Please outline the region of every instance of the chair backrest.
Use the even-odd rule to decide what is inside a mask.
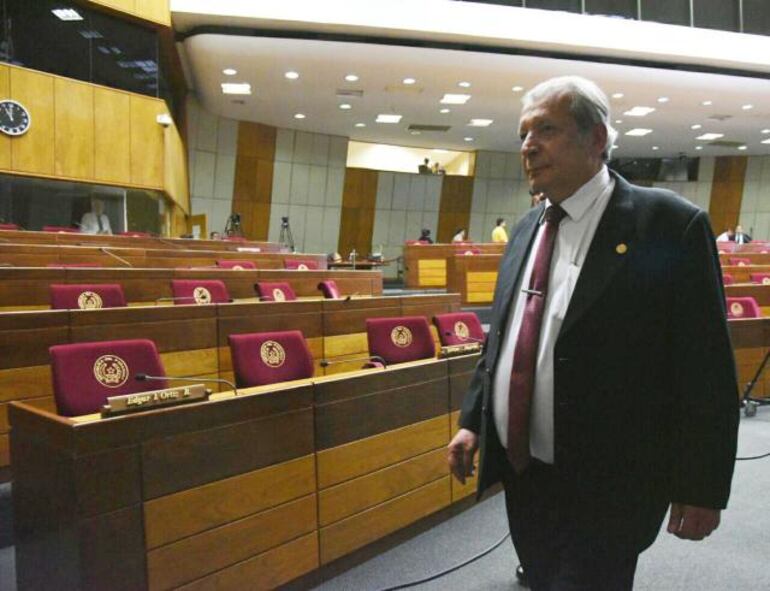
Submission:
[[[219,280],[171,280],[172,292],[175,304],[201,304],[226,303],[230,301],[229,293],[225,284]]]
[[[144,339],[55,345],[49,348],[51,364],[54,394],[58,413],[64,416],[74,416],[98,412],[108,397],[166,388],[166,381],[136,381],[135,376],[140,373],[157,376],[166,376],[154,342]]]
[[[13,230],[20,230],[20,226],[18,224],[10,223],[0,223],[0,230],[12,231]]]
[[[434,357],[436,353],[434,341],[426,318],[422,316],[413,316],[409,317],[371,318],[366,319],[366,323],[369,351],[370,355],[382,357],[388,364],[404,362]]]
[[[290,331],[255,333],[228,335],[237,387],[248,387],[313,377],[314,370],[312,356],[301,332],[297,330]]]
[[[739,266],[748,266],[752,264],[752,260],[748,258],[736,257],[729,257],[728,261],[730,265]]]
[[[750,273],[750,279],[752,283],[768,285],[770,284],[770,273]]]
[[[756,301],[753,297],[726,297],[727,311],[727,315],[728,319],[754,318],[761,317],[761,311]]]
[[[326,280],[320,282],[317,287],[323,294],[325,299],[341,299],[341,294],[337,285],[334,280]]]
[[[438,332],[441,343],[445,346],[473,343],[482,343],[484,339],[484,334],[482,326],[476,314],[472,312],[459,312],[453,313],[439,314],[434,316],[433,320]]]
[[[80,233],[80,229],[67,226],[61,226],[47,225],[42,227],[42,231],[46,232],[63,233]]]
[[[297,299],[296,294],[288,282],[257,282],[255,285],[255,289],[259,297],[264,301],[292,301]]]
[[[126,307],[126,301],[121,284],[50,284],[51,305],[52,309],[98,309],[103,308]]]
[[[292,260],[284,260],[284,268],[290,270],[319,270],[319,265],[317,261],[312,259],[296,259]]]
[[[732,274],[724,274],[722,275],[723,281],[723,285],[731,285],[735,283],[735,280]]]
[[[457,249],[456,254],[459,255],[471,256],[472,255],[477,255],[481,254],[481,250],[476,248],[459,248],[461,249]]]
[[[253,270],[257,268],[254,262],[245,260],[217,260],[216,265],[221,268],[236,270]]]
[[[737,244],[731,241],[717,241],[717,249],[720,254],[728,254],[733,252],[736,248]]]

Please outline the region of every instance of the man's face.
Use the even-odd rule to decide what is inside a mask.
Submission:
[[[92,209],[95,214],[100,215],[102,214],[104,210],[104,203],[98,200],[94,200],[92,203]]]
[[[535,103],[522,113],[519,126],[519,130],[522,143],[521,151],[523,168],[533,192],[542,193],[557,204],[571,195],[597,173],[602,162],[601,155],[606,137],[606,132],[603,126],[597,125],[591,133],[586,136],[580,134],[578,127],[569,109],[569,97],[565,96],[560,97],[556,96],[539,103]]]

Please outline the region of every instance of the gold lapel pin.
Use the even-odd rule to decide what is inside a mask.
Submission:
[[[624,243],[619,243],[616,247],[616,252],[621,255],[626,253],[628,249],[627,245]]]

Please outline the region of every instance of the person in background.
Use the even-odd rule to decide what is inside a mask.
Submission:
[[[717,242],[722,242],[735,241],[735,233],[732,228],[728,227],[724,232],[719,235],[716,239]]]
[[[737,244],[746,244],[752,241],[751,236],[744,232],[741,225],[737,225],[735,229],[735,233],[734,240]]]
[[[433,244],[433,240],[430,236],[431,232],[430,229],[424,228],[421,231],[420,238],[419,236],[418,241]]]
[[[466,228],[458,228],[455,232],[451,240],[452,243],[461,243],[466,241]]]
[[[431,168],[429,162],[429,158],[425,158],[423,162],[423,164],[418,165],[418,170],[419,174],[431,174]]]
[[[212,240],[221,240],[222,238],[220,232],[216,231],[211,231],[210,234],[209,239]]]
[[[507,243],[508,237],[505,229],[506,225],[504,218],[497,218],[496,223],[496,227],[493,229],[491,238],[493,243]]]
[[[111,235],[112,231],[109,219],[104,212],[104,202],[98,199],[91,199],[91,211],[84,214],[80,223],[80,232],[86,234],[94,234]]]

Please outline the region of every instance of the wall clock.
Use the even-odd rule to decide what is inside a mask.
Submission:
[[[4,133],[11,136],[21,136],[29,130],[31,122],[30,114],[22,104],[13,100],[0,100],[0,132]]]

